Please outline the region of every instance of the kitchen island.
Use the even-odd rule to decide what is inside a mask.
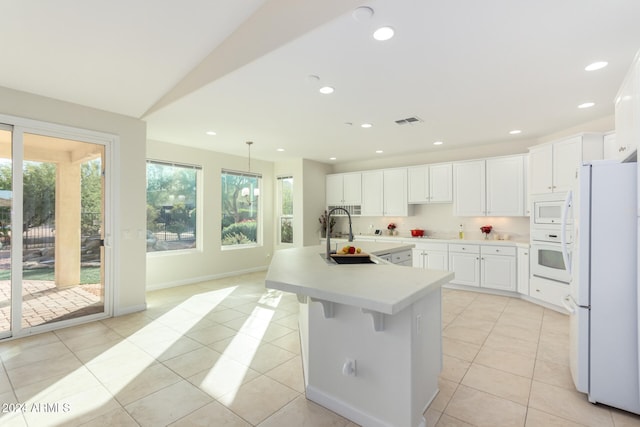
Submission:
[[[438,378],[442,365],[441,320],[441,286],[453,279],[453,272],[417,269],[390,264],[375,257],[375,253],[386,253],[410,249],[413,245],[389,243],[357,242],[363,251],[373,255],[374,264],[336,264],[325,259],[324,247],[318,246],[282,250],[275,253],[266,278],[266,287],[297,294],[300,305],[299,324],[306,393],[307,398],[361,425],[368,426],[420,427],[426,425],[422,414],[438,392]]]

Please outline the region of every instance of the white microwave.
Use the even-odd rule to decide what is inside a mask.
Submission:
[[[567,193],[563,192],[561,193],[554,193],[534,196],[532,203],[532,219],[533,225],[561,225],[564,211]],[[569,211],[566,216],[567,220],[567,223],[571,223],[572,219],[571,205],[568,206]]]

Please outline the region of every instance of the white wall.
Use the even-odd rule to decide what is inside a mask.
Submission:
[[[266,269],[269,265],[274,247],[274,223],[275,180],[274,163],[251,159],[251,172],[262,173],[260,204],[262,219],[261,245],[250,248],[221,249],[221,169],[227,169],[241,171],[247,171],[247,158],[156,141],[147,141],[147,158],[202,166],[202,197],[200,201],[202,207],[198,235],[200,246],[199,250],[156,252],[147,254],[146,283],[148,290],[197,282],[244,272]]]
[[[304,210],[305,214],[304,233],[304,246],[310,246],[319,244],[320,228],[319,218],[326,208],[325,197],[326,190],[325,185],[326,181],[325,176],[331,172],[331,166],[326,164],[308,160],[303,160],[304,178]]]
[[[283,162],[276,162],[274,166],[275,176],[290,175],[294,177],[294,246],[299,247],[319,244],[319,230],[320,226],[318,219],[325,208],[325,176],[331,172],[332,165],[305,159]],[[279,245],[276,240],[276,249],[291,247],[291,245]]]
[[[145,123],[137,119],[0,87],[0,114],[58,124],[88,130],[113,134],[119,136],[119,143],[115,150],[114,162],[112,170],[115,176],[113,221],[115,226],[113,240],[114,267],[112,271],[115,291],[114,310],[116,315],[145,309],[145,236],[146,222],[145,161],[146,127]]]

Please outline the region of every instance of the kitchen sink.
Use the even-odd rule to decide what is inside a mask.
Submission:
[[[338,264],[376,264],[376,262],[372,260],[368,257],[333,257],[333,261]]]
[[[368,256],[337,256],[327,259],[324,253],[321,253],[320,256],[324,259],[326,263],[331,265],[340,264],[378,264],[378,262],[372,259]]]

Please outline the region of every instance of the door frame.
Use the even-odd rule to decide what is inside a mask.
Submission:
[[[116,176],[115,158],[120,137],[113,134],[35,120],[0,114],[0,123],[12,126],[13,187],[22,189],[23,146],[22,137],[24,133],[41,135],[101,145],[104,147],[104,179],[103,198],[104,202],[103,219],[103,236],[104,306],[104,312],[37,326],[25,329],[21,329],[22,311],[21,289],[22,285],[22,233],[17,239],[11,250],[11,275],[12,303],[11,327],[8,339],[21,337],[106,318],[113,316],[117,290],[113,285],[115,266],[114,250],[115,246],[114,231],[116,216],[114,191]],[[23,196],[22,191],[14,191],[12,206],[13,220],[22,222],[22,210]],[[13,295],[20,295],[19,299]]]

